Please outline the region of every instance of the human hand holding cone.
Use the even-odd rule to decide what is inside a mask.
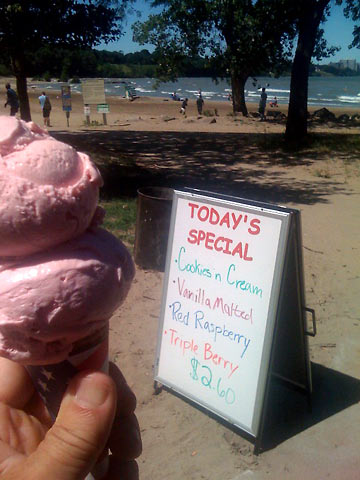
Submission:
[[[45,404],[53,421],[56,419],[64,393],[71,379],[78,373],[85,370],[97,370],[108,374],[108,337],[109,329],[107,324],[99,331],[75,343],[73,349],[66,360],[56,364],[42,366],[38,365],[32,366],[27,364],[26,368],[33,381],[34,386]],[[108,456],[105,452],[101,459],[95,466],[93,470],[86,478],[86,480],[101,480],[107,472],[108,466]]]
[[[80,370],[87,368],[103,370],[107,362],[107,342],[108,320],[127,295],[134,273],[134,265],[126,248],[112,235],[96,226],[101,216],[97,206],[98,190],[102,183],[99,173],[88,157],[49,137],[47,133],[31,123],[0,117],[0,149],[3,165],[0,169],[0,184],[11,185],[0,190],[1,205],[0,210],[0,355],[25,365],[54,419],[69,379]]]

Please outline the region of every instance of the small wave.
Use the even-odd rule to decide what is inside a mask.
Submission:
[[[135,90],[140,92],[143,93],[151,93],[155,90],[147,90],[141,87],[135,87]]]
[[[338,100],[343,103],[360,103],[360,99],[355,96],[338,96]]]
[[[314,106],[321,108],[322,104],[317,101],[318,100],[312,101],[309,100],[307,105]],[[339,103],[334,103],[334,101],[332,101],[326,105],[328,106],[326,107],[339,107]]]
[[[321,102],[334,102],[334,99],[326,98],[321,98],[320,100],[317,98],[315,98],[309,97],[308,101]]]
[[[290,93],[290,90],[284,89],[267,88],[266,91],[269,92],[273,92],[286,93]]]

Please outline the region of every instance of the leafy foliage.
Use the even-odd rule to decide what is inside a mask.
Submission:
[[[30,110],[26,88],[27,67],[29,63],[28,58],[31,52],[41,47],[42,45],[88,47],[117,39],[121,34],[121,22],[124,18],[127,9],[133,0],[0,0],[0,49],[7,54],[11,61],[11,67],[17,79],[17,88],[20,101],[21,117],[26,120],[31,120]]]
[[[344,14],[346,18],[351,18],[354,22],[358,22],[360,19],[360,2],[357,0],[346,0],[346,4],[344,10]],[[353,31],[353,40],[349,47],[355,47],[360,48],[360,26],[355,24]]]
[[[100,0],[96,1],[86,0],[81,1],[71,0],[24,0],[2,0],[0,7],[0,45],[12,51],[19,46],[35,48],[46,43],[82,46],[96,45],[100,43],[115,40],[121,33],[119,23],[124,18],[127,1],[123,0],[119,2]]]
[[[280,74],[287,65],[291,57],[296,30],[294,26],[294,7],[287,7],[288,2],[280,0],[156,0],[151,5],[157,7],[161,6],[165,9],[158,14],[150,16],[149,20],[143,23],[137,22],[133,27],[135,40],[140,43],[150,43],[155,45],[159,58],[157,75],[160,80],[175,80],[183,67],[187,58],[193,58],[196,54],[204,57],[218,76],[230,76],[233,88],[234,108],[247,113],[244,101],[244,86],[247,78],[262,72],[271,72],[275,75]]]

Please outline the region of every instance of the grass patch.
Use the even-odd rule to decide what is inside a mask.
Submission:
[[[106,210],[106,214],[103,226],[121,240],[133,252],[135,237],[136,211],[136,199],[121,199],[113,198],[115,199],[104,200],[99,203]]]
[[[311,134],[309,137],[309,141],[305,148],[307,147],[315,150],[320,153],[330,153],[334,152],[349,153],[360,152],[360,136],[352,134],[348,135],[338,135],[334,134],[324,135]]]
[[[255,137],[256,144],[265,151],[274,151],[279,150],[285,152],[291,152],[301,154],[307,153],[326,154],[333,154],[338,153],[347,154],[353,154],[356,152],[360,152],[360,136],[356,134],[321,134],[309,133],[307,137],[303,140],[301,144],[290,144],[286,143],[284,135],[274,134],[260,134]]]
[[[91,122],[90,120],[90,123],[85,122],[87,121],[83,121],[83,126],[93,126],[91,127],[103,126],[103,123],[100,122],[96,120],[92,120]]]

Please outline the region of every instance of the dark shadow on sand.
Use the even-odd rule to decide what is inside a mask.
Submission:
[[[360,399],[360,380],[312,362],[313,387],[312,408],[310,412],[307,403],[307,399],[303,394],[291,390],[287,387],[274,381],[271,388],[269,407],[265,424],[263,450],[268,450],[307,429],[358,403]]]
[[[281,135],[168,132],[114,131],[95,130],[76,132],[51,132],[55,138],[73,145],[76,149],[90,154],[97,161],[105,180],[105,196],[136,196],[138,188],[146,186],[191,187],[262,201],[277,203],[293,202],[299,204],[327,203],[329,194],[351,194],[344,184],[333,178],[328,179],[313,177],[312,181],[299,179],[291,175],[291,169],[296,166],[307,167],[322,158],[319,152],[290,152],[281,147]],[[264,430],[263,450],[270,449],[305,430],[360,402],[360,380],[325,367],[319,364],[312,363],[313,384],[312,411],[308,410],[307,397],[276,382],[272,382]],[[349,159],[349,153],[344,153],[344,159]],[[281,168],[273,170],[278,164]],[[340,159],[342,154],[337,152]]]
[[[349,194],[345,185],[334,178],[327,179],[314,177],[313,180],[300,180],[291,176],[291,168],[300,165],[305,167],[313,164],[322,155],[310,151],[306,152],[286,151],[283,147],[281,134],[251,134],[182,132],[120,131],[89,130],[76,132],[54,131],[50,133],[57,139],[73,145],[76,149],[90,154],[98,165],[104,178],[105,184],[101,194],[105,197],[136,196],[137,189],[146,186],[164,186],[172,188],[192,187],[262,201],[281,203],[293,202],[307,204],[326,203],[328,195],[336,193]],[[270,168],[279,166],[279,171]]]

